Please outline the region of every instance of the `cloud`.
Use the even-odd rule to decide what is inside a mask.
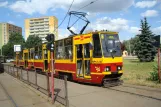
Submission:
[[[155,6],[157,3],[157,1],[140,1],[139,3],[138,1],[135,5],[136,7],[143,8],[149,8]]]
[[[120,18],[113,19],[108,17],[105,17],[97,19],[95,23],[91,24],[91,27],[94,27],[93,30],[105,30],[116,31],[127,30],[128,28],[128,20]]]
[[[104,17],[102,18],[98,18],[96,21],[96,22],[90,24],[90,27],[85,31],[88,32],[89,32],[97,30],[107,30],[112,31],[119,32],[123,31],[128,32],[134,35],[138,34],[140,33],[139,29],[140,31],[140,28],[135,26],[130,26],[129,24],[133,21],[126,20],[128,19],[118,18],[114,18]]]
[[[118,11],[125,10],[131,6],[133,5],[134,1],[135,0],[124,0],[124,2],[121,1],[123,0],[99,0],[94,3],[83,9],[84,10],[88,11],[89,12],[114,12]],[[73,7],[76,9],[84,6],[90,3],[91,2],[87,2],[87,0],[77,0],[81,2],[75,3],[75,5]]]
[[[25,1],[17,1],[12,4],[8,7],[11,7],[9,8],[16,12],[21,12],[26,13],[31,15],[32,14],[37,13],[44,14],[50,9],[54,10],[58,8],[67,9],[68,9],[70,5],[73,0],[64,0],[66,1],[60,0],[27,0]],[[121,1],[123,0],[99,0],[94,3],[83,9],[83,11],[92,12],[114,12],[124,10],[130,7],[134,2],[134,0],[124,0],[124,2]],[[73,6],[72,5],[72,10],[76,10],[90,3],[92,0],[89,2],[86,1],[88,0],[75,0]],[[23,5],[23,9],[22,7]]]
[[[151,30],[155,33],[153,34],[157,34],[160,35],[161,33],[161,26],[159,27],[154,28]]]
[[[6,7],[8,5],[8,1],[4,1],[6,2],[0,2],[0,7]]]
[[[19,14],[16,15],[17,18],[22,16]]]
[[[158,16],[158,11],[154,10],[147,10],[146,12],[142,13],[141,14],[142,17],[154,17]]]
[[[8,23],[12,24],[16,24],[12,21],[8,21]]]
[[[140,30],[139,32],[140,28],[136,27],[130,27],[129,30],[132,34],[140,34]]]
[[[58,34],[58,39],[62,39],[67,37],[71,34],[70,33],[67,29],[58,29],[59,35]]]

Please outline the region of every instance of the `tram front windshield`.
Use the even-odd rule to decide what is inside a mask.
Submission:
[[[116,57],[120,57],[121,55],[121,45],[119,39],[118,34],[100,34],[101,39],[102,43],[102,49],[104,57],[114,57],[112,58]]]

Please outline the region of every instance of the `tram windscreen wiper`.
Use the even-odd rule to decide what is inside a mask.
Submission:
[[[110,51],[112,58],[116,57],[114,56],[116,52],[116,50],[115,49],[111,49]]]

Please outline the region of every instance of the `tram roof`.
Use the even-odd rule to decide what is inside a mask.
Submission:
[[[90,35],[95,34],[103,33],[112,34],[118,34],[118,32],[109,31],[105,30],[101,30],[103,31],[96,31],[83,34],[71,35],[65,38],[56,40],[57,41],[66,39],[78,36],[84,35],[88,35],[92,34]]]

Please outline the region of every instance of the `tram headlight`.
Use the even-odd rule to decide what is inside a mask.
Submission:
[[[123,69],[119,66],[116,68],[119,70]]]
[[[110,71],[110,67],[106,67],[105,70],[106,71]]]

